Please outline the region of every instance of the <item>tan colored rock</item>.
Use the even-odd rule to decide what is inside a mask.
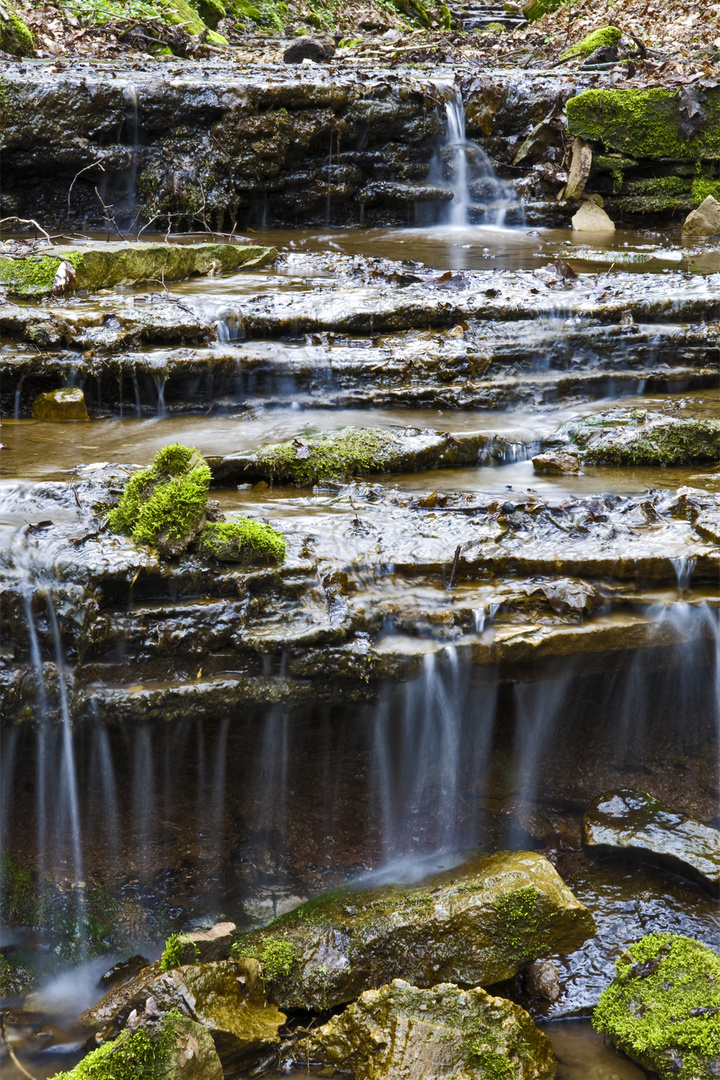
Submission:
[[[532,460],[535,473],[551,475],[576,474],[581,471],[581,463],[579,458],[575,455],[560,451],[562,452],[548,452],[534,456]]]
[[[584,202],[572,219],[572,227],[574,231],[604,233],[615,231],[615,225],[604,210],[591,200]]]
[[[720,203],[713,196],[708,195],[700,205],[686,217],[681,233],[685,236],[715,236],[720,235]]]
[[[538,997],[550,1001],[557,1001],[561,994],[561,987],[557,969],[552,961],[547,959],[535,961],[528,965],[523,972],[526,992],[533,997]]]
[[[568,180],[565,193],[565,199],[575,199],[581,197],[590,174],[592,163],[592,148],[590,143],[579,137],[574,140]]]
[[[198,961],[203,962],[208,962],[224,960],[228,959],[233,938],[237,928],[235,923],[229,922],[216,923],[209,931],[193,933],[186,935],[197,947],[199,951]]]
[[[389,985],[362,993],[355,1003],[298,1045],[304,1056],[352,1072],[357,1080],[482,1080],[501,1076],[510,1080],[550,1080],[555,1075],[556,1063],[550,1041],[521,1007],[478,988],[465,991],[445,982],[425,991],[397,978]]]
[[[41,394],[34,400],[32,413],[33,419],[45,421],[60,422],[83,420],[89,420],[83,392],[80,388],[65,388]]]

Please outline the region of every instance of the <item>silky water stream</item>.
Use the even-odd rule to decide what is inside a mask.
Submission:
[[[83,369],[80,354],[65,357],[64,377],[85,388],[91,423],[55,426],[28,418],[34,371],[7,387],[0,456],[0,539],[5,583],[3,665],[8,716],[0,731],[0,832],[4,923],[0,955],[37,985],[29,996],[6,983],[11,1037],[38,1080],[79,1058],[71,1018],[98,995],[97,977],[115,960],[140,949],[153,958],[170,930],[232,917],[241,926],[258,926],[326,888],[380,872],[387,881],[422,875],[463,850],[533,849],[545,852],[598,921],[598,935],[572,956],[556,958],[564,991],[558,1002],[525,1001],[556,1042],[560,1080],[627,1080],[645,1075],[592,1033],[587,1018],[626,943],[651,930],[674,929],[720,948],[720,911],[699,887],[659,869],[591,859],[581,850],[580,815],[599,794],[616,787],[648,789],[673,807],[718,824],[719,631],[716,566],[672,507],[680,489],[717,490],[710,467],[587,466],[580,475],[535,475],[530,458],[564,421],[616,406],[708,418],[718,416],[715,253],[631,232],[581,245],[567,232],[468,226],[466,208],[451,229],[266,234],[284,253],[276,270],[191,280],[156,298],[138,289],[62,302],[66,316],[85,314],[110,333],[113,317],[161,303],[213,324],[210,342],[130,344],[115,374]],[[268,518],[287,536],[290,585],[259,619],[225,630],[239,618],[222,572],[194,578],[179,567],[160,574],[114,566],[110,537],[107,564],[86,557],[85,489],[108,463],[144,464],[168,441],[194,445],[209,458],[348,425],[485,433],[494,440],[478,466],[417,471],[313,489],[234,483],[213,491],[225,512]],[[450,301],[513,289],[513,316],[462,314],[438,327],[401,315],[376,330],[366,312],[382,310],[377,290],[407,297],[438,295],[438,281]],[[452,552],[484,513],[517,517],[509,560],[451,577]],[[371,650],[394,674],[378,680],[339,675],[333,643],[351,622],[358,657]],[[664,293],[693,300],[692,317],[672,307],[642,320],[643,296]],[[573,608],[564,582],[585,578],[598,595]],[[601,305],[625,294],[636,304],[630,317]],[[17,343],[3,343],[8,369],[23,362]],[[547,515],[534,534],[527,506]],[[20,1074],[0,1057],[3,1080]],[[243,699],[226,688],[253,686]]]

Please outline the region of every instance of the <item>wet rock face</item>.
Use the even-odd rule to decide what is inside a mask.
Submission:
[[[301,77],[283,65],[250,73],[224,63],[198,70],[179,61],[172,72],[149,61],[144,71],[100,71],[91,65],[76,65],[61,75],[40,69],[5,77],[4,196],[15,213],[43,209],[43,219],[66,217],[68,190],[76,172],[99,160],[117,187],[120,200],[136,175],[139,205],[148,219],[156,214],[171,215],[176,227],[188,227],[197,219],[221,230],[243,219],[257,221],[265,204],[274,220],[298,221],[325,218],[329,199],[340,219],[357,220],[361,206],[354,198],[370,181],[403,179],[414,166],[416,180],[426,175],[434,138],[443,128],[437,92],[415,79],[371,71],[360,81],[351,73],[301,69]],[[101,172],[90,168],[72,191],[72,211],[102,217],[94,189]],[[27,184],[28,169],[36,182]]]
[[[565,425],[564,430],[586,463],[614,465],[678,465],[720,460],[720,421],[713,419],[699,419],[670,416],[641,409],[612,409]]]
[[[390,985],[364,992],[355,1003],[297,1046],[310,1059],[350,1072],[359,1080],[433,1080],[440,1075],[450,1080],[484,1080],[496,1076],[512,1080],[550,1080],[555,1074],[556,1063],[550,1042],[520,1007],[477,988],[466,991],[446,982],[425,991],[397,978]]]
[[[630,855],[666,866],[683,876],[699,882],[716,896],[720,896],[720,832],[671,810],[647,792],[631,790],[619,790],[603,795],[583,817],[583,843],[587,849],[617,855]]]
[[[720,1072],[720,957],[697,940],[674,934],[650,934],[629,947],[616,964],[616,979],[601,997],[593,1016],[593,1023],[597,1030],[610,1036],[616,1047],[664,1080],[707,1080]]]
[[[405,978],[422,987],[449,980],[468,986],[488,985],[514,975],[523,964],[542,955],[573,950],[595,930],[589,911],[578,903],[547,860],[531,852],[503,852],[432,877],[413,887],[346,888],[322,895],[259,931],[237,938],[234,954],[258,957],[271,998],[283,1007],[329,1008],[351,1000],[368,987],[377,986],[396,978]]]

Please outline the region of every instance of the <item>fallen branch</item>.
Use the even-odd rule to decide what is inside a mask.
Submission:
[[[102,162],[102,157],[82,169],[75,175],[70,185],[68,192],[68,200],[67,202],[68,208],[70,212],[71,194],[76,181],[83,173],[98,165],[103,172],[105,171]]]
[[[29,1080],[37,1080],[22,1064],[17,1057],[7,1037],[6,1026],[6,1016],[4,1011],[0,1015],[0,1035],[10,1057],[16,1068]]]
[[[6,217],[7,218],[0,219],[0,226],[6,222],[14,221],[25,224],[31,224],[40,232],[41,232],[46,239],[48,244],[52,246],[52,241],[50,235],[33,219],[23,219],[16,216]]]

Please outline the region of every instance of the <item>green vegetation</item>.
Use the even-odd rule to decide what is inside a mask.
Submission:
[[[689,140],[682,139],[679,132],[682,120],[677,92],[656,87],[649,89],[637,89],[587,90],[570,99],[566,107],[569,132],[638,158],[714,159],[720,156],[720,91],[713,89],[708,91],[705,109],[708,115],[700,130]]]
[[[164,1019],[158,1034],[153,1036],[143,1029],[133,1032],[126,1029],[113,1041],[106,1043],[90,1053],[71,1071],[57,1074],[52,1080],[141,1080],[166,1080],[169,1060],[176,1042],[176,1025],[182,1018],[178,1012],[169,1012]]]
[[[300,949],[290,940],[286,937],[278,938],[263,936],[258,943],[250,944],[245,944],[241,941],[235,942],[231,950],[231,955],[238,960],[247,957],[256,959],[260,962],[263,981],[274,982],[289,977],[302,957]]]
[[[470,1044],[470,1051],[468,1055],[469,1063],[476,1068],[480,1069],[484,1080],[514,1080],[518,1073],[517,1066],[505,1055],[479,1048],[487,1042],[481,1036]]]
[[[386,453],[394,444],[392,437],[380,431],[364,429],[349,428],[334,432],[267,446],[258,451],[254,457],[254,464],[266,469],[270,479],[291,480],[300,485],[308,486],[323,480],[344,480],[356,474],[383,471],[387,466]]]
[[[185,965],[194,964],[199,960],[200,951],[197,945],[186,935],[179,933],[174,933],[169,936],[166,942],[165,947],[160,959],[160,967],[163,972]]]
[[[22,258],[0,257],[0,284],[7,285],[9,293],[21,297],[30,297],[49,294],[52,290],[56,272],[63,261],[70,262],[75,268],[80,257],[72,254],[64,257],[45,255],[33,255]]]
[[[692,200],[695,205],[700,205],[709,195],[720,201],[720,181],[706,177],[698,176],[692,182]]]
[[[559,9],[566,0],[530,0],[530,2],[524,5],[523,11],[528,21],[532,22],[540,19],[546,14],[552,13]]]
[[[581,453],[584,461],[592,464],[629,465],[647,464],[665,466],[720,460],[720,421],[679,418],[648,414],[643,410],[631,410],[625,412],[595,415],[569,424],[564,427]]]
[[[214,557],[224,561],[234,561],[244,563],[282,563],[286,553],[286,544],[281,534],[270,525],[247,518],[239,518],[230,522],[208,523],[204,526],[197,540],[197,549],[200,554]]]
[[[537,951],[533,946],[533,939],[536,932],[542,915],[541,904],[541,894],[534,886],[528,885],[511,893],[501,896],[495,904],[495,909],[500,921],[500,926],[498,932],[499,944],[503,951],[508,951],[527,959],[532,959],[537,955]]]
[[[678,935],[665,933],[648,935],[632,945],[616,963],[616,979],[600,998],[593,1017],[593,1024],[599,1032],[610,1035],[616,1045],[647,1068],[656,1071],[663,1077],[685,1080],[711,1075],[708,1059],[720,1057],[720,956],[696,940]]]
[[[605,26],[597,29],[589,34],[578,43],[572,46],[561,55],[562,60],[577,57],[586,57],[599,48],[612,46],[618,43],[622,35],[621,29],[614,26]]]
[[[0,49],[14,55],[28,56],[32,55],[34,48],[34,38],[28,26],[12,5],[11,0],[4,0],[4,9],[5,17],[0,19]]]
[[[217,0],[198,0],[197,8],[185,0],[124,0],[65,0],[64,6],[84,23],[101,26],[111,20],[137,20],[161,18],[167,25],[181,25],[191,36],[205,33],[207,42],[226,45],[228,41],[213,29],[225,14],[225,10]]]

